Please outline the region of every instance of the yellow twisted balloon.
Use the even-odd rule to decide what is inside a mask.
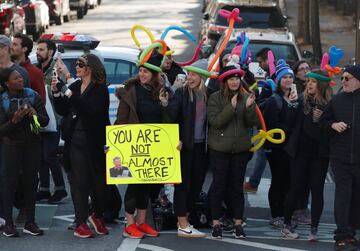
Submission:
[[[149,29],[141,25],[134,25],[131,29],[131,35],[133,40],[138,48],[140,48],[140,43],[136,36],[135,35],[135,30],[140,29],[142,30],[147,34],[150,39],[151,43],[155,42],[153,41],[155,40],[153,35]]]
[[[272,143],[276,144],[280,144],[284,142],[286,137],[285,134],[285,133],[282,129],[276,128],[277,129],[272,129],[268,131],[260,130],[259,129],[259,133],[255,135],[251,138],[251,142],[255,145],[248,151],[254,152],[258,150],[262,147],[266,140],[270,141]],[[275,139],[273,138],[274,134],[280,134],[280,139]]]

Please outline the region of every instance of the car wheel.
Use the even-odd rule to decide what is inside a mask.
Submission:
[[[70,15],[68,12],[67,14],[63,16],[64,20],[64,22],[69,22],[70,20]]]
[[[41,30],[37,31],[34,31],[33,35],[32,33],[33,39],[33,41],[37,41],[40,37],[41,33]]]
[[[84,7],[84,15],[87,15],[88,11],[88,7],[89,8],[87,4],[87,2]]]
[[[58,25],[62,25],[64,21],[64,19],[62,15],[60,13],[60,15],[55,17],[55,24]]]
[[[83,19],[84,15],[84,8],[81,8],[77,10],[77,18],[79,19]]]

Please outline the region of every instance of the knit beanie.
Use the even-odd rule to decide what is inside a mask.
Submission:
[[[233,77],[238,77],[240,78],[245,75],[244,71],[237,67],[233,65],[231,65],[224,67],[219,73],[219,80],[223,82],[223,83],[227,81],[226,80]]]
[[[292,69],[290,67],[286,62],[284,59],[281,59],[277,61],[276,70],[276,84],[280,84],[279,83],[282,77],[288,74],[290,74],[294,79],[294,74]]]
[[[184,69],[187,71],[191,71],[197,74],[205,81],[211,75],[210,72],[209,73],[207,69],[208,65],[208,61],[205,59],[202,59],[198,60],[189,66],[185,66]]]
[[[147,62],[148,63],[158,67],[161,67],[163,58],[163,55],[161,54],[156,50],[153,51],[151,56]],[[152,69],[148,68],[145,66],[143,66],[151,71],[153,71]]]
[[[355,65],[351,66],[345,68],[344,72],[348,72],[349,73],[353,76],[358,80],[360,81],[360,64]]]

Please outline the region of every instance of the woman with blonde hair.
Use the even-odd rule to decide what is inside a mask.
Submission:
[[[291,177],[290,188],[284,203],[284,228],[281,233],[286,237],[291,239],[298,238],[298,234],[293,231],[291,227],[291,220],[293,213],[296,208],[298,198],[307,188],[305,184],[309,184],[312,197],[311,204],[311,229],[309,239],[311,241],[317,240],[317,230],[324,203],[323,191],[329,160],[329,152],[326,143],[327,139],[321,130],[319,121],[325,107],[331,98],[332,90],[330,86],[331,80],[328,76],[327,72],[321,70],[317,70],[306,74],[306,87],[303,95],[298,99],[298,106],[289,107],[288,120],[288,124],[291,129],[292,133],[285,148],[286,152],[290,155],[290,169]]]
[[[202,59],[185,68],[187,71],[187,77],[184,86],[176,90],[174,97],[169,100],[167,95],[160,95],[160,100],[167,113],[169,121],[173,123],[179,123],[180,129],[180,141],[182,142],[181,157],[181,163],[182,183],[175,185],[174,202],[174,207],[175,213],[178,219],[178,231],[177,233],[179,237],[205,237],[205,234],[197,230],[190,224],[188,218],[194,207],[196,201],[201,191],[205,176],[207,167],[206,142],[206,128],[207,114],[206,110],[207,96],[207,89],[204,83],[209,73],[206,71],[207,67],[207,60]]]

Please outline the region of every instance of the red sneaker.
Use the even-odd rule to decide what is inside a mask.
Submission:
[[[136,239],[140,239],[144,237],[144,233],[140,231],[136,225],[137,224],[131,224],[124,229],[123,234],[124,237]]]
[[[89,228],[87,224],[83,223],[76,227],[76,228],[74,232],[74,236],[76,236],[82,238],[91,238],[93,237],[93,233],[92,232]]]
[[[96,218],[95,214],[93,213],[89,218],[89,222],[91,223],[95,230],[97,234],[102,235],[107,235],[109,232],[104,223],[104,222],[103,218]]]
[[[151,226],[146,223],[145,223],[138,225],[138,230],[139,230],[145,234],[147,236],[151,237],[155,237],[159,236],[159,232],[158,232],[151,227]]]

